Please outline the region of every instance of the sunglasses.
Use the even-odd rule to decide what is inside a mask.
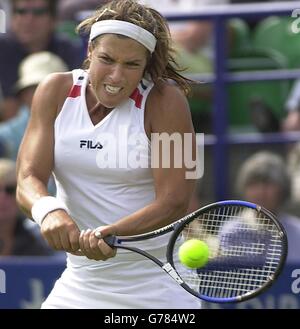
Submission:
[[[16,8],[14,9],[14,13],[18,15],[25,15],[30,13],[35,16],[41,16],[46,14],[49,13],[49,8],[47,7],[37,7],[35,8]]]
[[[4,187],[0,188],[0,191],[4,191],[7,195],[14,196],[16,192],[16,186],[14,185],[5,185],[7,186],[2,186]]]

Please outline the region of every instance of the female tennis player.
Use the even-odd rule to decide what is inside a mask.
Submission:
[[[89,33],[89,43],[85,68],[66,73],[51,74],[38,88],[33,101],[30,121],[18,156],[18,180],[17,197],[20,207],[40,225],[43,236],[55,250],[64,250],[68,253],[67,267],[42,306],[48,308],[199,308],[199,301],[182,289],[158,267],[142,256],[121,250],[117,252],[95,236],[95,229],[100,230],[102,238],[109,235],[134,235],[150,231],[166,225],[185,215],[194,186],[194,179],[186,179],[187,166],[183,160],[181,168],[172,157],[179,146],[171,147],[170,163],[166,166],[161,160],[158,165],[150,165],[153,158],[153,133],[169,136],[175,133],[183,139],[185,134],[192,136],[191,143],[184,143],[179,147],[182,153],[196,149],[195,137],[185,94],[189,82],[178,73],[167,24],[159,13],[132,0],[111,1],[96,11],[94,15],[81,23],[78,28]],[[165,235],[152,242],[137,242],[146,250],[157,256],[162,256],[169,237]],[[49,197],[46,187],[49,177],[53,172],[57,187],[57,197]]]

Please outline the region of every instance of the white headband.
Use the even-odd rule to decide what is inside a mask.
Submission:
[[[92,25],[89,40],[91,41],[100,35],[110,33],[123,35],[131,38],[137,41],[143,45],[144,45],[152,54],[154,50],[156,45],[156,39],[153,34],[143,28],[131,23],[125,21],[117,20],[104,20],[96,22]]]

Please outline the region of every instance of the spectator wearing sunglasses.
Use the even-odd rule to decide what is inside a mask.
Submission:
[[[53,255],[54,253],[34,231],[34,230],[27,225],[27,221],[20,215],[16,202],[15,194],[16,190],[15,162],[8,159],[1,158],[0,161],[0,257],[5,256],[34,256]]]
[[[81,44],[75,42],[65,38],[55,32],[56,24],[57,4],[57,0],[11,0],[12,11],[10,28],[8,33],[0,35],[0,84],[2,85],[4,100],[2,119],[3,121],[15,115],[18,108],[17,100],[14,94],[14,86],[18,78],[18,67],[23,58],[30,54],[41,51],[49,51],[61,57],[67,65],[70,70],[80,66],[83,54]]]

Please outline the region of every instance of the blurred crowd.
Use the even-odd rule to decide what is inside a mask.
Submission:
[[[42,240],[33,223],[21,215],[16,206],[15,193],[16,179],[14,175],[15,163],[20,143],[24,134],[30,113],[30,108],[34,92],[39,83],[51,73],[68,71],[82,66],[85,53],[86,40],[75,33],[76,24],[88,13],[107,1],[104,0],[0,0],[0,6],[7,14],[7,33],[0,34],[0,240],[0,255],[48,255],[53,254]],[[298,60],[300,49],[295,41],[296,36],[286,31],[293,21],[288,17],[269,17],[247,21],[239,18],[230,19],[226,23],[227,49],[225,49],[228,70],[232,72],[243,71],[298,68],[300,64]],[[228,90],[229,129],[243,131],[250,130],[259,133],[300,131],[300,79],[293,81],[253,82],[231,85]],[[238,169],[237,181],[240,198],[262,204],[278,215],[284,224],[291,238],[292,243],[296,243],[296,234],[300,229],[300,219],[284,213],[284,205],[291,200],[295,203],[300,202],[300,195],[296,183],[300,178],[300,146],[296,144],[284,148],[282,154],[263,152],[252,155]],[[169,24],[174,42],[174,47],[178,52],[178,62],[185,70],[186,74],[201,76],[211,75],[214,71],[214,49],[213,22],[201,20]],[[196,132],[212,133],[212,104],[214,89],[210,83],[198,83],[194,82],[192,95],[188,98]],[[150,5],[163,13],[199,10],[207,5],[214,6],[263,1],[211,0],[139,0],[143,3]],[[199,207],[203,202],[197,193],[194,198],[192,208]],[[300,261],[294,254],[289,256]],[[296,212],[300,213],[300,205]],[[55,190],[50,184],[50,189]]]

